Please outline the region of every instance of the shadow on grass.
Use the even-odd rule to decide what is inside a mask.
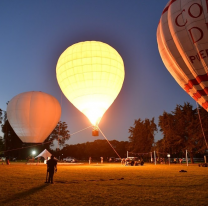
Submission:
[[[10,196],[5,200],[1,202],[5,204],[8,203],[24,198],[33,194],[42,190],[48,186],[50,185],[48,184],[43,184],[43,185],[29,189],[29,190],[19,193],[12,195],[14,196]]]
[[[90,165],[93,166],[105,166],[103,165]]]
[[[107,180],[103,179],[99,179],[95,180],[91,179],[87,180],[79,180],[65,181],[57,181],[54,183],[68,184],[75,183],[79,183],[83,181],[86,182],[94,182],[105,181],[109,181],[116,180],[114,181],[119,180],[124,180],[123,176],[122,178],[116,179],[105,179]]]

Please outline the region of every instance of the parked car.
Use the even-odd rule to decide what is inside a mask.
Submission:
[[[72,158],[71,163],[75,163],[79,161],[75,159],[73,159]]]
[[[141,167],[144,163],[144,161],[143,160],[138,158],[139,157],[129,157],[125,159],[125,165],[136,166],[141,165]]]
[[[63,158],[63,161],[66,162],[74,162],[75,160],[75,158],[71,157],[70,157]]]

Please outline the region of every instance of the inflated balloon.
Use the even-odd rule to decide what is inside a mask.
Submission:
[[[48,94],[41,92],[32,91],[30,92],[26,92],[19,94],[11,99],[7,107],[7,117],[10,124],[17,135],[23,142],[28,143],[42,143],[50,134],[56,126],[60,118],[61,114],[61,108],[58,100],[54,97]]]
[[[165,65],[171,74],[182,88],[192,97],[205,109],[208,111],[208,38],[208,0],[171,0],[166,6],[162,14],[157,31],[157,39],[159,51],[162,59]]]
[[[101,42],[91,41],[86,41],[75,44],[67,48],[61,55],[58,61],[56,69],[57,80],[62,91],[71,103],[83,113],[86,115],[93,125],[97,125],[105,112],[110,106],[116,98],[120,91],[124,80],[124,66],[123,61],[121,57],[116,50],[107,44]]]

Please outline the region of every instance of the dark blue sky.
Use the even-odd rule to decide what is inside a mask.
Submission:
[[[158,118],[165,111],[169,112],[174,110],[177,104],[182,104],[188,101],[195,107],[195,101],[181,89],[166,69],[159,55],[156,38],[156,32],[158,23],[162,12],[168,0],[133,0],[129,1],[125,0],[49,0],[37,0],[33,1],[23,0],[0,0],[0,64],[1,71],[0,88],[0,108],[6,111],[6,102],[10,100],[17,94],[28,91],[40,91],[48,93],[57,98],[62,107],[62,112],[61,121],[67,122],[70,132],[73,133],[90,126],[89,120],[70,103],[61,92],[56,79],[56,63],[61,53],[68,47],[75,43],[82,41],[88,41],[92,40],[105,42],[115,48],[123,58],[125,67],[125,78],[122,90],[112,106],[108,109],[100,123],[100,128],[109,140],[115,139],[121,141],[128,141],[128,130],[133,124],[135,119],[155,118],[157,124]],[[89,129],[72,136],[67,143],[72,144],[93,141],[97,138],[91,136],[91,129]],[[156,141],[162,137],[159,132],[156,136]],[[101,133],[98,139],[103,139]]]

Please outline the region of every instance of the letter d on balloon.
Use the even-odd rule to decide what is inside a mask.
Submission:
[[[203,36],[203,32],[200,28],[196,27],[192,27],[192,28],[188,30],[191,36],[192,40],[194,44],[202,39],[204,35]],[[197,39],[195,39],[193,33],[191,33],[195,30],[198,30],[200,33],[200,37]]]

